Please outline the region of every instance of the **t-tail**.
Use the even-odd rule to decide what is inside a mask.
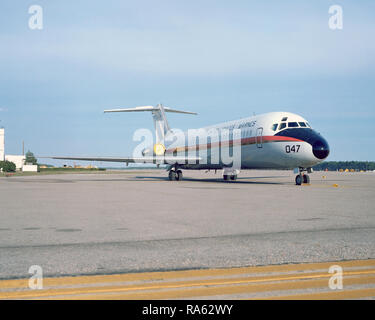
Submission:
[[[140,106],[132,108],[126,108],[116,109],[104,110],[105,113],[114,112],[141,112],[148,111],[152,112],[153,121],[154,121],[156,143],[163,143],[166,134],[170,131],[170,127],[167,120],[165,113],[168,112],[176,113],[189,114],[195,115],[198,113],[193,112],[178,110],[163,106],[161,103],[156,106]]]

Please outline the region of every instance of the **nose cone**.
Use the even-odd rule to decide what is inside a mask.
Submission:
[[[315,157],[322,160],[328,157],[330,150],[329,151],[329,146],[327,142],[324,138],[320,137],[320,139],[319,139],[313,143],[312,148],[313,146],[313,153]]]
[[[328,157],[330,151],[329,146],[327,142],[320,134],[313,130],[309,128],[294,128],[290,129],[286,129],[281,131],[276,134],[276,136],[283,136],[292,137],[306,142],[311,145],[313,150],[313,154],[317,159],[322,160]]]

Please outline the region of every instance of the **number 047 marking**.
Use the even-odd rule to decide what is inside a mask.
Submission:
[[[299,152],[300,146],[301,145],[295,145],[289,146],[291,145],[286,145],[285,147],[286,153],[288,153],[295,152],[293,153]]]

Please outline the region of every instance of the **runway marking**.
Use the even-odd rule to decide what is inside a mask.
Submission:
[[[28,279],[6,280],[0,281],[0,299],[142,299],[170,299],[217,296],[243,294],[263,298],[259,294],[266,292],[282,291],[286,293],[281,298],[287,299],[289,290],[325,289],[329,293],[328,297],[345,298],[345,286],[356,285],[374,286],[374,288],[366,288],[356,293],[359,297],[375,296],[375,278],[375,260],[354,260],[322,263],[313,263],[233,268],[140,273],[97,276],[86,276],[51,278],[44,278],[44,290],[32,290],[27,288]],[[344,290],[332,291],[328,288],[328,281],[332,274],[328,273],[328,267],[339,264],[343,269]],[[323,293],[313,293],[307,296],[305,291],[298,295],[289,295],[293,299],[299,297],[304,298],[315,297],[325,297]]]
[[[45,278],[43,281],[45,286],[50,286],[68,284],[84,284],[110,282],[146,280],[161,280],[177,278],[202,277],[213,276],[226,276],[240,274],[280,272],[288,272],[304,270],[312,270],[327,269],[334,264],[340,264],[343,268],[360,267],[366,267],[375,266],[375,259],[368,259],[366,260],[353,260],[334,262],[294,264],[271,265],[263,266],[239,267],[228,268],[208,269],[182,270],[178,271],[156,272],[132,273],[105,275],[74,276]],[[3,288],[18,288],[27,287],[28,282],[28,278],[24,279],[0,280],[0,290]]]
[[[50,297],[52,299],[125,299],[135,299],[139,300],[148,299],[171,299],[194,298],[211,296],[226,295],[259,293],[274,291],[286,290],[306,289],[321,288],[327,286],[328,282],[326,279],[320,280],[305,280],[302,278],[300,282],[272,283],[256,284],[234,285],[229,285],[221,287],[208,287],[208,286],[196,288],[186,287],[182,290],[162,290],[158,290],[146,292],[139,292],[125,293],[120,290],[116,291],[100,292],[76,292],[70,295]],[[347,284],[375,284],[375,277],[370,278],[360,279],[346,279]]]
[[[326,278],[330,278],[333,274],[323,274],[319,273],[317,274],[310,274],[299,276],[288,275],[281,277],[267,277],[259,279],[255,279],[253,278],[241,280],[237,279],[233,280],[231,279],[224,279],[220,281],[214,280],[207,280],[198,282],[194,281],[185,281],[182,283],[172,282],[161,285],[157,284],[151,285],[147,285],[127,286],[120,288],[117,286],[103,287],[105,288],[97,287],[91,287],[78,288],[75,290],[63,288],[61,289],[53,289],[28,292],[29,293],[19,292],[7,294],[6,292],[0,294],[0,299],[4,295],[5,299],[13,296],[20,298],[30,297],[47,296],[56,294],[61,295],[74,295],[82,293],[96,294],[99,293],[110,293],[149,290],[172,289],[214,286],[233,285],[283,281],[288,280],[288,281],[295,280],[306,280]],[[375,281],[375,269],[373,270],[358,272],[346,272],[345,276],[351,276],[369,274],[374,274],[373,280]]]

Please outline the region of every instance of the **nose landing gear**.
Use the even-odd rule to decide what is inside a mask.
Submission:
[[[313,172],[312,168],[299,168],[297,169],[299,173],[296,177],[295,179],[296,185],[309,184],[310,184],[310,179],[309,175],[308,175],[303,172],[311,173]]]
[[[310,179],[309,175],[305,174],[303,176],[303,183],[308,184],[310,183]]]
[[[310,178],[307,174],[303,174],[302,173],[298,175],[297,175],[295,179],[296,185],[302,185],[302,183],[305,184],[309,184],[310,182]]]

